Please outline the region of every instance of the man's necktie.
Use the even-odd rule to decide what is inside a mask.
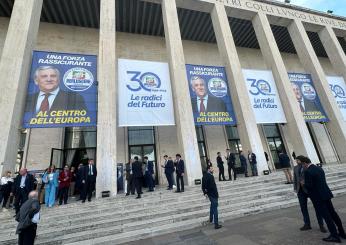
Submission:
[[[92,168],[89,164],[89,174],[91,177],[92,173]]]
[[[302,104],[304,102],[302,100],[298,100],[299,105],[301,112],[304,112],[305,110]]]
[[[200,112],[205,112],[205,108],[204,103],[203,104],[204,99],[200,99]]]
[[[45,96],[42,102],[41,101],[40,111],[45,112],[47,112],[49,109],[49,103],[48,98],[50,95],[50,93],[48,93],[43,96]]]

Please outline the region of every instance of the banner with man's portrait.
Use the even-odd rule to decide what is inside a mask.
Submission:
[[[189,85],[192,108],[196,125],[236,125],[236,119],[230,95],[229,91],[227,78],[224,67],[207,66],[197,65],[186,65],[187,75]]]
[[[85,126],[96,126],[97,116],[97,87],[96,83],[97,73],[97,57],[93,55],[85,55],[61,53],[52,52],[34,51],[33,56],[30,76],[28,86],[23,123],[23,128],[43,128]]]
[[[346,121],[346,85],[344,80],[343,77],[335,76],[327,76],[327,78],[330,88],[343,117],[344,121]]]
[[[306,122],[325,122],[329,121],[329,120],[322,106],[318,95],[316,91],[310,74],[294,73],[288,73],[291,83],[297,102]]]

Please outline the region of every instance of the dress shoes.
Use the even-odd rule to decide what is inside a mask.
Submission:
[[[136,199],[140,199],[141,197],[142,196],[137,196]]]
[[[305,224],[304,226],[299,229],[302,231],[311,230],[312,229],[310,225]]]
[[[85,200],[82,200],[82,203],[85,203]]]
[[[180,193],[182,191],[175,191],[175,193]]]
[[[329,237],[321,239],[326,242],[341,243],[341,241],[339,237],[335,237],[331,235]]]
[[[219,229],[222,228],[222,225],[217,224],[216,226],[215,224],[215,229]]]
[[[322,225],[320,227],[320,231],[323,233],[327,233],[327,232],[326,228]]]
[[[129,196],[131,194],[127,193],[126,192],[126,196]]]

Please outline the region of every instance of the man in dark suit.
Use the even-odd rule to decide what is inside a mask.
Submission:
[[[301,161],[297,160],[297,164],[294,168],[293,170],[294,174],[293,180],[294,190],[297,194],[298,199],[299,201],[300,207],[303,217],[304,222],[304,226],[300,228],[301,231],[310,230],[312,229],[311,226],[309,214],[308,209],[308,196],[309,198],[308,192],[304,185],[300,184],[304,181],[305,177],[304,171],[305,172],[303,165]],[[324,233],[327,232],[323,224],[323,219],[319,212],[318,213],[316,207],[314,207],[315,209],[316,215],[320,229],[320,231]]]
[[[245,177],[249,177],[248,175],[247,166],[247,162],[246,158],[243,153],[243,151],[239,151],[239,158],[242,169],[243,167]]]
[[[147,156],[144,157],[145,169],[145,178],[147,186],[148,186],[148,190],[149,192],[153,192],[154,190],[154,182],[153,178],[154,174],[154,165],[152,161],[149,161]]]
[[[38,191],[31,191],[28,195],[28,199],[22,206],[19,211],[16,215],[16,220],[18,223],[16,231],[16,234],[18,234],[18,245],[33,245],[36,237],[37,225],[40,219],[40,204],[38,198]]]
[[[211,203],[210,208],[210,216],[209,221],[211,224],[214,220],[215,229],[218,229],[222,227],[218,222],[218,209],[217,211],[218,205],[218,199],[219,197],[217,188],[213,174],[213,167],[209,166],[207,169],[207,172],[205,172],[202,178],[202,190],[204,194],[204,195],[208,197]]]
[[[250,149],[248,152],[248,160],[251,168],[252,174],[252,176],[258,176],[257,163],[257,158],[255,153],[253,153]]]
[[[132,165],[132,159],[130,159],[128,163],[125,164],[126,179],[127,183],[127,187],[126,196],[130,195],[130,192],[133,196],[135,192],[134,178],[133,176]]]
[[[41,66],[35,71],[35,75],[34,80],[40,91],[34,94],[28,95],[26,105],[25,112],[33,113],[32,116],[34,116],[40,111],[48,113],[52,111],[65,110],[87,110],[87,108],[83,96],[75,92],[66,92],[59,88],[60,80],[60,73],[58,69],[52,66]]]
[[[216,160],[217,162],[217,166],[219,170],[219,181],[224,181],[226,180],[224,174],[224,163],[222,159],[221,154],[220,152],[217,152],[217,156]]]
[[[138,157],[136,156],[134,157],[134,161],[132,164],[132,170],[134,179],[135,187],[137,194],[136,200],[137,199],[141,198],[142,190],[142,180],[143,176],[142,163],[138,161]]]
[[[181,156],[180,154],[176,154],[176,158],[175,162],[176,172],[177,191],[176,191],[177,193],[182,192],[184,192],[184,162],[181,158]]]
[[[302,112],[315,111],[319,111],[319,109],[317,108],[314,100],[311,100],[305,99],[301,91],[301,89],[296,83],[292,82],[291,84],[297,100],[297,102],[301,111]]]
[[[91,200],[92,194],[95,189],[96,180],[97,176],[97,169],[94,163],[94,161],[93,159],[89,159],[88,161],[88,165],[84,167],[84,177],[82,181],[82,184],[84,181],[86,190],[84,193],[82,201],[84,203],[86,199],[86,195],[88,198],[89,203]]]
[[[173,162],[170,158],[169,160],[167,155],[164,155],[164,159],[165,161],[164,165],[160,165],[165,169],[164,171],[167,179],[168,185],[167,191],[168,190],[172,190],[173,188],[173,182],[174,164]]]
[[[322,216],[326,223],[330,234],[327,238],[323,238],[323,241],[330,242],[339,243],[341,242],[340,237],[346,239],[346,235],[340,218],[334,208],[331,199],[334,197],[328,186],[326,182],[325,174],[322,168],[312,164],[310,159],[306,157],[302,156],[298,156],[296,159],[297,162],[301,162],[304,166],[305,170],[305,179],[301,183],[307,190],[310,198],[314,204],[316,209],[318,213]],[[338,229],[337,232],[336,225]]]
[[[235,163],[236,159],[235,154],[230,152],[230,149],[226,149],[226,161],[227,159],[228,170],[229,180],[232,180],[232,169],[233,171],[233,175],[235,181],[236,179]]]
[[[14,194],[15,198],[15,200],[14,207],[15,205],[16,214],[19,212],[20,208],[24,202],[28,200],[28,195],[33,189],[34,191],[34,178],[31,174],[27,173],[27,169],[23,168],[22,168],[19,173],[14,180],[14,183],[12,187],[12,191],[10,195],[13,196]]]
[[[200,77],[196,76],[192,76],[190,84],[192,89],[196,95],[197,97],[191,100],[193,112],[195,113],[206,112],[226,112],[226,106],[224,102],[220,99],[211,95],[208,95],[208,93],[206,89],[206,84],[204,80]]]

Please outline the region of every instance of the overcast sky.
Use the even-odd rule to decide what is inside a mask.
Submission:
[[[346,17],[346,0],[291,0],[291,4],[297,5],[325,12],[328,10],[333,10],[335,15],[340,15]]]

